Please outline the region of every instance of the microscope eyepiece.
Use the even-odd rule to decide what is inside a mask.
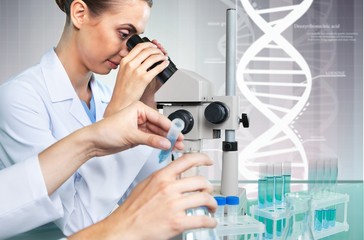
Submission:
[[[172,62],[170,58],[168,58],[169,62],[169,65],[160,73],[155,77],[164,84],[174,73],[178,70],[174,63]],[[146,37],[142,38],[138,35],[132,35],[128,40],[126,44],[129,50],[129,51],[137,45],[137,44],[145,42],[152,42]],[[153,65],[148,70],[152,69],[156,66],[162,62],[158,62]]]

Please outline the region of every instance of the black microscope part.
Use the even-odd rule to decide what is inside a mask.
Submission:
[[[168,58],[169,60],[169,65],[160,73],[155,77],[164,84],[174,73],[178,70],[174,63],[172,62],[170,58]],[[126,44],[129,50],[129,51],[138,44],[141,43],[146,42],[150,42],[150,40],[146,37],[142,38],[138,35],[132,35],[128,40]],[[162,62],[157,62],[148,69],[148,70],[152,69],[157,65],[161,63]]]

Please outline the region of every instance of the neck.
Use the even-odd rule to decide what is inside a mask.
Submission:
[[[87,69],[77,54],[77,50],[75,42],[71,36],[72,34],[65,28],[61,38],[55,49],[55,51],[63,66],[71,82],[71,83],[80,99],[84,100],[85,102],[89,102],[91,98],[91,90],[89,86],[89,82],[93,73]]]

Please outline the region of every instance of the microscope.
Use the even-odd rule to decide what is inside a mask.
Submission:
[[[249,122],[246,114],[239,114],[239,100],[235,93],[235,84],[236,80],[235,73],[235,52],[236,41],[235,32],[235,9],[227,9],[227,16],[226,84],[226,96],[213,96],[210,82],[196,73],[188,70],[178,69],[171,60],[169,66],[162,72],[156,78],[164,84],[156,93],[155,97],[158,107],[171,120],[178,118],[182,119],[185,123],[182,132],[184,136],[185,151],[190,152],[199,152],[202,148],[202,141],[204,140],[221,138],[221,131],[225,131],[225,141],[221,142],[223,152],[222,163],[221,188],[219,194],[226,196],[239,196],[238,183],[238,144],[235,140],[235,131],[238,130],[240,123],[245,127],[249,127]],[[130,50],[137,44],[142,42],[149,41],[149,39],[134,35],[128,40],[127,45]]]

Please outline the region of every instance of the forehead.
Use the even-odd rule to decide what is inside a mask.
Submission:
[[[150,15],[150,8],[147,2],[142,0],[120,0],[114,2],[111,8],[107,11],[103,12],[100,16],[99,20],[107,23],[113,25],[123,25],[128,24],[134,26],[137,32],[144,32],[144,30]]]

